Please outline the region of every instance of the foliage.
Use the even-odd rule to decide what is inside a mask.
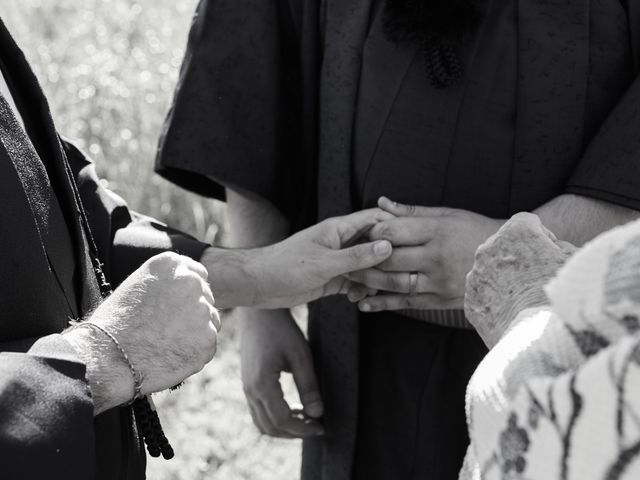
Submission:
[[[4,15],[6,23],[26,53],[49,99],[59,131],[72,139],[96,161],[99,173],[108,181],[110,188],[126,199],[132,207],[195,234],[202,239],[213,240],[219,224],[223,224],[223,207],[221,203],[196,197],[173,186],[156,175],[151,175],[159,135],[165,115],[169,107],[183,55],[191,15],[195,7],[195,0],[169,1],[85,0],[81,2],[69,0],[8,0],[10,7]]]

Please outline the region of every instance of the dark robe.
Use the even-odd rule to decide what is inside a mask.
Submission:
[[[223,185],[251,190],[275,204],[297,228],[321,219],[371,205],[380,193],[408,203],[461,208],[504,219],[517,212],[533,210],[564,193],[583,195],[635,209],[640,208],[640,9],[638,2],[617,0],[486,0],[481,24],[473,37],[458,47],[466,71],[461,85],[436,92],[423,74],[418,45],[391,43],[385,35],[370,0],[285,0],[268,2],[247,0],[202,0],[195,18],[180,81],[162,140],[157,167],[163,176],[202,194],[223,197]],[[359,322],[356,310],[343,298],[328,298],[310,307],[309,334],[325,404],[326,437],[305,442],[303,478],[346,479],[354,475],[366,478],[453,478],[464,453],[464,383],[482,353],[476,341],[454,329],[422,324],[394,314],[377,315]],[[415,405],[394,401],[395,387],[411,388]],[[403,435],[392,428],[399,411],[408,413],[396,422],[411,431]],[[379,339],[370,337],[373,322],[378,322]],[[372,437],[388,437],[377,445]]]
[[[25,124],[27,134],[20,129],[13,112],[0,106],[0,254],[0,304],[2,311],[0,326],[0,477],[13,480],[42,478],[90,480],[95,479],[144,479],[144,451],[138,438],[130,407],[112,409],[94,418],[90,388],[85,377],[85,367],[74,350],[59,333],[68,326],[70,319],[79,319],[89,314],[102,300],[89,252],[90,234],[97,246],[97,252],[107,277],[114,287],[154,254],[171,249],[199,259],[205,245],[158,222],[130,211],[122,200],[101,185],[91,162],[76,148],[57,134],[44,96],[23,55],[0,20],[0,66]],[[88,217],[88,228],[83,228],[79,217],[83,209]]]

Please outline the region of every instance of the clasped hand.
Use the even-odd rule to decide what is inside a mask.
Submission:
[[[402,205],[383,197],[379,201],[379,207],[394,217],[376,224],[367,236],[370,241],[387,240],[393,245],[393,252],[389,258],[375,267],[347,274],[347,278],[365,286],[371,291],[381,291],[378,295],[362,299],[356,298],[362,311],[372,311],[411,309],[460,309],[464,307],[465,284],[466,275],[473,267],[477,247],[497,231],[504,222],[468,211],[439,207],[423,207]]]

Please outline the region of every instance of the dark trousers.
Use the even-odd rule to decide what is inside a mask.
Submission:
[[[358,430],[353,479],[358,480],[457,480],[468,442],[464,405],[466,385],[475,368],[486,353],[484,345],[475,332],[441,327],[385,312],[376,314],[362,314],[360,322],[360,382]]]

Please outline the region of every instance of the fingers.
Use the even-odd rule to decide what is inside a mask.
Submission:
[[[373,296],[377,294],[377,290],[362,284],[348,281],[348,285],[349,285],[347,293],[348,300],[352,303],[357,303],[362,300],[369,296]]]
[[[379,198],[378,205],[381,209],[398,217],[414,217],[441,216],[451,211],[450,209],[442,207],[426,207],[402,204],[391,200],[384,196]]]
[[[410,205],[406,205],[395,202],[383,196],[379,198],[378,202],[378,206],[385,211],[389,212],[395,216],[400,217],[414,216],[418,208],[417,206]]]
[[[424,293],[411,296],[394,294],[388,295],[380,295],[363,300],[358,305],[359,311],[368,312],[391,311],[397,310],[412,309],[420,310],[429,309],[438,309],[461,308],[461,302],[455,299],[449,300],[443,300],[434,294]]]
[[[201,277],[206,281],[208,278],[208,271],[204,265],[198,262],[187,257],[185,257],[186,259],[185,263],[188,268]]]
[[[289,360],[290,368],[295,383],[302,403],[305,414],[312,418],[318,418],[322,416],[324,412],[324,406],[321,397],[312,361],[311,354],[308,350],[303,353],[299,353],[296,357]]]
[[[332,219],[335,223],[341,245],[345,246],[355,241],[366,233],[375,225],[382,221],[392,219],[393,215],[376,208],[359,211],[345,216]]]
[[[368,235],[370,240],[387,240],[395,246],[416,246],[425,244],[434,237],[437,226],[437,222],[423,218],[418,219],[405,217],[403,218],[396,218],[381,222],[372,227]]]
[[[256,423],[261,433],[278,438],[296,438],[295,436],[276,426],[277,419],[276,415],[269,413],[269,407],[267,403],[257,400],[254,407],[255,415],[258,420]]]
[[[175,276],[180,276],[185,275],[187,271],[189,271],[196,274],[204,280],[208,280],[208,271],[202,264],[186,256],[181,255],[174,252],[164,252],[153,257],[148,261],[157,265],[174,266]]]
[[[268,418],[264,409],[257,401],[254,407],[254,403],[251,401],[248,402],[249,411],[253,421],[254,425],[258,428],[259,432],[263,434],[268,435],[268,424],[269,426]]]
[[[375,268],[353,272],[347,275],[350,280],[367,286],[372,289],[406,294],[411,293],[411,274],[407,271],[399,273],[393,272],[384,272]],[[424,273],[416,272],[417,278],[417,283],[415,287],[415,292],[425,293],[433,291],[430,280]]]
[[[358,245],[333,252],[332,254],[333,266],[333,276],[339,276],[355,270],[360,270],[372,267],[387,259],[391,255],[392,251],[391,244],[387,241],[378,241]]]
[[[215,330],[216,334],[220,332],[222,326],[220,316],[218,310],[207,300],[205,296],[202,296],[199,301],[207,309],[208,315],[210,319],[211,325]]]
[[[265,388],[263,396],[253,402],[255,416],[258,420],[256,423],[263,433],[271,436],[283,438],[302,438],[321,435],[325,432],[322,427],[318,422],[306,418],[298,412],[293,411],[289,406],[285,400],[279,382],[276,380],[270,382],[267,388]]]
[[[222,326],[220,316],[218,311],[215,307],[215,300],[213,294],[209,285],[205,278],[204,280],[199,273],[198,278],[200,285],[201,291],[201,295],[199,302],[204,305],[208,312],[211,323],[215,330],[216,334],[220,332]]]
[[[429,272],[434,270],[434,262],[429,260],[429,256],[430,250],[428,246],[422,245],[417,247],[402,247],[394,248],[391,256],[386,260],[376,266],[377,269],[389,272],[407,272],[416,271]]]

